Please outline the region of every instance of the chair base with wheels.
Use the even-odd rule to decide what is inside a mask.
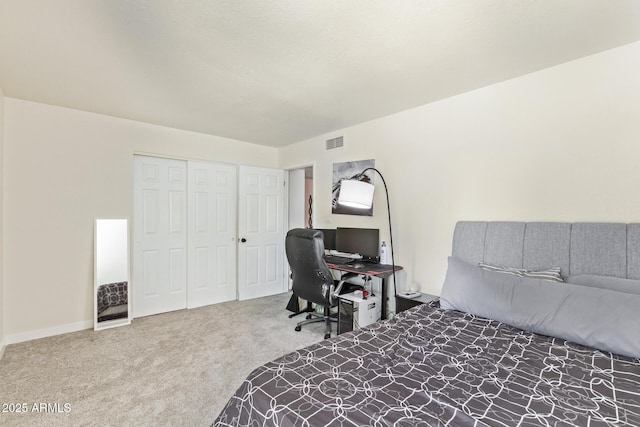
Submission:
[[[324,339],[330,338],[331,334],[331,322],[338,323],[337,313],[331,314],[331,307],[335,307],[340,294],[351,292],[357,289],[362,289],[362,286],[345,282],[349,279],[358,275],[352,273],[348,273],[343,275],[340,281],[335,281],[335,289],[332,285],[329,300],[331,305],[324,305],[322,314],[318,313],[312,308],[312,304],[308,300],[306,309],[289,317],[306,312],[308,313],[304,320],[299,322],[295,327],[295,331],[300,332],[302,326],[307,324],[319,322],[325,322],[325,332]]]
[[[337,318],[333,317],[330,312],[330,308],[324,305],[323,314],[321,314],[314,312],[309,312],[306,317],[306,319],[298,323],[295,328],[295,331],[300,332],[302,326],[307,324],[319,322],[325,322],[325,333],[324,338],[326,339],[330,338],[331,334],[331,322],[337,322]]]
[[[310,313],[315,311],[312,306],[312,303],[308,301],[305,309],[300,310],[299,306],[298,295],[292,294],[288,305],[287,310],[294,312],[287,317],[292,318],[304,313]],[[306,318],[308,319],[311,317],[307,314]]]

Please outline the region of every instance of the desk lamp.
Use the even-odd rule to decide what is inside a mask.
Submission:
[[[394,254],[392,231],[390,209],[388,189],[384,178],[380,171],[370,166],[351,178],[342,180],[340,184],[340,191],[338,201],[339,204],[359,209],[371,209],[373,202],[373,196],[375,187],[373,184],[360,180],[367,171],[371,170],[376,172],[381,178],[385,188],[388,214],[391,255],[394,295],[397,295],[396,290],[396,284]]]

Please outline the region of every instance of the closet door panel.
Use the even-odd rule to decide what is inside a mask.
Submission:
[[[141,156],[134,156],[134,208],[133,301],[133,316],[140,317],[185,308],[187,295],[187,202],[187,165],[185,161]]]
[[[236,299],[237,292],[236,273],[236,205],[237,189],[236,166],[202,162],[189,161],[188,171],[189,175],[189,219],[188,224],[189,230],[188,307],[192,308]]]

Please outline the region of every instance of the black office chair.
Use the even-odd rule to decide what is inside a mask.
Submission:
[[[338,304],[338,295],[344,290],[352,290],[351,286],[344,287],[345,280],[356,275],[343,276],[340,281],[335,281],[330,270],[323,257],[324,253],[323,233],[318,230],[297,228],[290,230],[286,237],[285,248],[288,261],[291,269],[293,282],[292,289],[295,297],[299,297],[311,303],[322,305],[324,309],[323,315],[310,311],[305,320],[298,323],[295,330],[300,331],[302,325],[315,322],[325,322],[325,339],[329,338],[331,333],[331,322],[337,322],[336,318],[331,316],[330,309]]]

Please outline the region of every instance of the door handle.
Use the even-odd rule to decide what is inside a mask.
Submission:
[[[247,241],[246,238],[241,238],[241,242],[244,243]]]

